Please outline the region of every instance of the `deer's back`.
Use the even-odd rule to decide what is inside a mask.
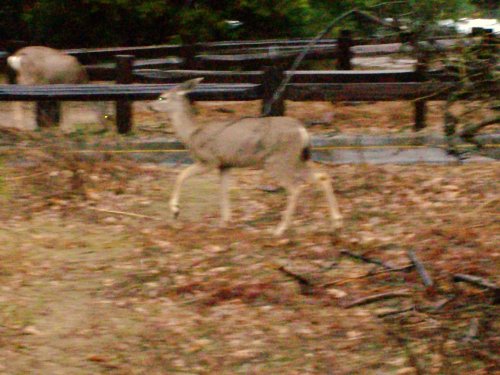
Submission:
[[[295,119],[287,117],[267,117],[265,118],[247,118],[236,122],[212,123],[201,125],[197,132],[192,136],[188,145],[193,156],[203,162],[212,164],[221,167],[235,167],[260,166],[277,154],[280,159],[288,159],[292,162],[299,160],[303,150],[309,146],[309,137],[302,123]]]

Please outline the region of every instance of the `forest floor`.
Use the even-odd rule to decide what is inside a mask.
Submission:
[[[231,195],[235,217],[229,228],[219,228],[217,175],[195,178],[187,182],[181,201],[181,216],[175,223],[168,213],[168,196],[179,168],[137,163],[117,155],[92,158],[66,152],[71,141],[48,131],[37,133],[4,132],[4,138],[19,146],[15,152],[0,154],[0,374],[238,374],[490,374],[500,370],[500,328],[497,290],[453,281],[454,274],[469,274],[499,285],[499,172],[497,163],[437,166],[433,165],[319,165],[331,176],[345,221],[345,229],[332,235],[327,230],[326,206],[319,191],[307,190],[301,198],[293,228],[280,240],[268,234],[277,223],[285,200],[284,192],[263,192],[256,187],[271,183],[254,170],[234,172]],[[434,283],[426,287],[407,254],[412,249]],[[342,120],[354,127],[375,127],[374,121],[360,117]],[[382,117],[401,125],[410,126],[411,119],[390,120],[404,115],[395,108]],[[355,259],[352,254],[361,255],[382,265]],[[46,147],[26,149],[20,146],[35,143]],[[359,300],[388,292],[376,300]],[[360,112],[361,105],[348,108]]]

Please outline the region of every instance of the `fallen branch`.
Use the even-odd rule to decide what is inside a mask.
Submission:
[[[417,257],[414,251],[410,250],[408,250],[407,254],[412,262],[415,266],[417,270],[417,271],[422,279],[425,286],[429,288],[433,286],[434,284],[432,279],[428,273],[424,266]]]
[[[371,272],[371,271],[366,274],[360,276],[348,278],[343,279],[325,283],[320,285],[320,287],[326,287],[345,284],[346,282],[357,280],[374,276],[382,274],[397,272],[405,272],[410,270],[415,267],[412,263],[411,265],[404,266],[399,268],[394,268],[382,270],[375,272]]]
[[[377,314],[377,317],[381,318],[384,317],[401,314],[404,313],[408,312],[413,311],[415,310],[415,306],[411,306],[411,307],[405,309],[399,310],[388,311],[388,312]]]
[[[500,302],[500,287],[480,277],[471,275],[463,274],[456,274],[452,276],[454,282],[465,282],[475,286],[483,287],[493,292],[493,303],[495,304]]]
[[[5,177],[5,180],[8,181],[12,181],[26,179],[39,176],[48,173],[45,171],[41,171],[43,172],[38,172],[33,174],[27,175],[17,176],[9,177]]]
[[[307,278],[306,277],[291,271],[287,269],[283,266],[279,266],[277,269],[281,272],[295,280],[299,283],[300,291],[301,289],[301,294],[305,295],[309,295],[313,294],[315,287],[311,281]]]
[[[357,254],[352,252],[348,250],[342,249],[339,254],[347,256],[360,260],[364,261],[364,262],[378,265],[388,270],[393,270],[393,268],[391,267],[379,260],[366,257],[363,255]]]
[[[378,294],[358,299],[345,305],[344,308],[348,309],[352,307],[357,306],[373,303],[379,301],[393,298],[404,297],[409,297],[412,295],[406,290],[401,290],[403,291],[390,292]]]
[[[127,212],[111,210],[102,209],[91,207],[86,207],[90,210],[105,213],[127,216],[131,217],[148,219],[153,220],[160,220],[159,218],[145,215]]]
[[[289,276],[299,282],[299,284],[308,285],[308,286],[312,286],[312,282],[310,280],[303,276],[291,271],[287,269],[283,266],[279,266],[277,269],[286,275]]]
[[[497,117],[488,118],[476,124],[472,124],[468,125],[459,133],[460,137],[467,140],[468,139],[472,138],[478,131],[487,126],[500,123],[500,116],[495,116]]]

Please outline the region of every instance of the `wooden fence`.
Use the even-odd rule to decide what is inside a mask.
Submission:
[[[393,71],[304,71],[288,72],[272,67],[262,71],[236,72],[179,70],[169,71],[147,69],[133,70],[133,56],[118,56],[117,61],[117,84],[63,85],[43,85],[35,86],[13,85],[0,85],[0,101],[37,101],[60,100],[95,101],[116,101],[117,125],[119,133],[126,133],[132,129],[131,101],[154,99],[161,93],[173,87],[177,82],[196,77],[205,77],[205,84],[200,85],[191,95],[194,100],[263,100],[263,109],[286,74],[293,75],[282,98],[272,105],[271,115],[284,115],[284,99],[300,101],[367,101],[412,100],[423,98],[437,100],[445,98],[447,90],[454,85],[447,81],[447,77],[437,72],[428,73],[433,79],[427,82],[416,82],[419,75],[416,71],[405,70]],[[416,118],[423,122],[424,117],[416,113]]]
[[[264,107],[286,75],[293,74],[282,98],[272,105],[271,115],[284,115],[284,100],[363,101],[415,100],[415,130],[425,127],[425,100],[442,100],[453,86],[451,78],[438,72],[424,72],[419,70],[377,71],[304,71],[286,72],[283,62],[290,62],[310,40],[283,41],[216,42],[189,46],[172,45],[82,50],[68,50],[67,52],[79,58],[86,66],[92,80],[113,80],[117,84],[89,85],[61,85],[39,86],[0,85],[0,101],[40,101],[63,100],[100,101],[110,100],[116,102],[116,119],[118,131],[124,134],[132,129],[131,102],[137,100],[151,100],[178,82],[197,77],[205,77],[204,83],[190,95],[196,100],[253,100],[262,99]],[[348,66],[353,55],[371,56],[399,52],[401,45],[397,43],[378,45],[358,45],[344,33],[338,40],[326,39],[313,48],[307,57],[311,59],[326,59],[337,58],[339,65]],[[220,71],[206,70],[211,67],[234,67],[253,68],[247,71]],[[454,40],[437,40],[437,45],[444,49],[453,46]],[[234,51],[239,49],[253,52],[241,54],[227,54],[220,51]],[[251,49],[268,48],[266,54]],[[198,69],[180,70],[179,67],[197,67]],[[108,59],[106,64],[94,64]],[[171,67],[178,69],[162,70]]]

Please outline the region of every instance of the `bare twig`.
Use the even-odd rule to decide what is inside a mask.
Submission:
[[[304,48],[301,53],[297,56],[289,70],[292,74],[288,74],[283,80],[279,86],[274,93],[272,99],[264,106],[263,116],[267,116],[270,112],[273,104],[282,96],[285,90],[287,85],[290,81],[293,75],[293,73],[296,70],[311,48],[315,46],[319,40],[332,30],[335,25],[352,14],[354,14],[359,11],[352,9],[342,14],[329,23],[326,28],[316,35],[316,37],[309,42]]]
[[[416,310],[414,305],[410,307],[405,309],[399,310],[395,310],[377,314],[377,317],[381,318],[384,317],[401,314],[404,313]]]
[[[412,264],[410,265],[405,266],[398,268],[394,268],[382,270],[375,272],[368,272],[367,274],[355,277],[347,278],[330,282],[329,282],[319,285],[321,287],[326,287],[338,285],[342,285],[348,282],[361,279],[383,274],[395,272],[405,272],[410,270],[415,266]]]
[[[358,299],[349,303],[343,307],[347,309],[352,307],[357,306],[373,303],[379,301],[393,298],[404,297],[409,297],[412,295],[406,290],[402,290],[400,291],[390,292],[378,294]]]
[[[493,292],[493,299],[495,304],[500,302],[500,287],[480,277],[471,275],[463,274],[456,274],[452,276],[454,282],[465,282],[477,286],[485,288]]]
[[[87,207],[89,210],[106,213],[119,215],[133,217],[137,218],[141,218],[153,220],[160,220],[159,218],[145,215],[127,212],[111,210],[101,209],[96,208],[92,207]]]
[[[277,269],[281,272],[290,277],[299,283],[300,291],[301,289],[301,294],[306,295],[310,295],[314,293],[315,287],[312,282],[311,280],[304,276],[296,273],[289,270],[283,266],[279,266]]]
[[[364,262],[369,263],[375,264],[384,268],[388,270],[392,270],[394,269],[381,261],[376,259],[369,258],[363,255],[357,254],[345,249],[344,249],[340,251],[341,256],[342,255],[352,257],[352,258],[364,261]]]
[[[407,2],[405,1],[388,1],[386,2],[378,3],[370,6],[367,8],[372,9],[373,9],[387,6],[400,4],[404,4]]]
[[[39,176],[48,173],[45,171],[41,171],[43,172],[38,172],[33,174],[27,175],[18,176],[8,177],[5,178],[6,181],[14,181],[19,180],[26,179]]]
[[[415,266],[417,270],[417,271],[422,279],[425,286],[429,288],[433,286],[434,284],[432,279],[428,273],[424,266],[417,257],[414,251],[410,250],[408,250],[407,254],[412,262]]]
[[[496,117],[489,118],[482,121],[476,124],[470,124],[465,127],[459,134],[461,138],[467,139],[473,137],[478,131],[487,126],[500,123],[500,116],[494,116]]]
[[[301,284],[307,285],[311,286],[312,284],[310,280],[304,276],[298,274],[289,270],[283,266],[279,266],[277,269],[282,272],[286,275],[291,277],[296,280]]]

